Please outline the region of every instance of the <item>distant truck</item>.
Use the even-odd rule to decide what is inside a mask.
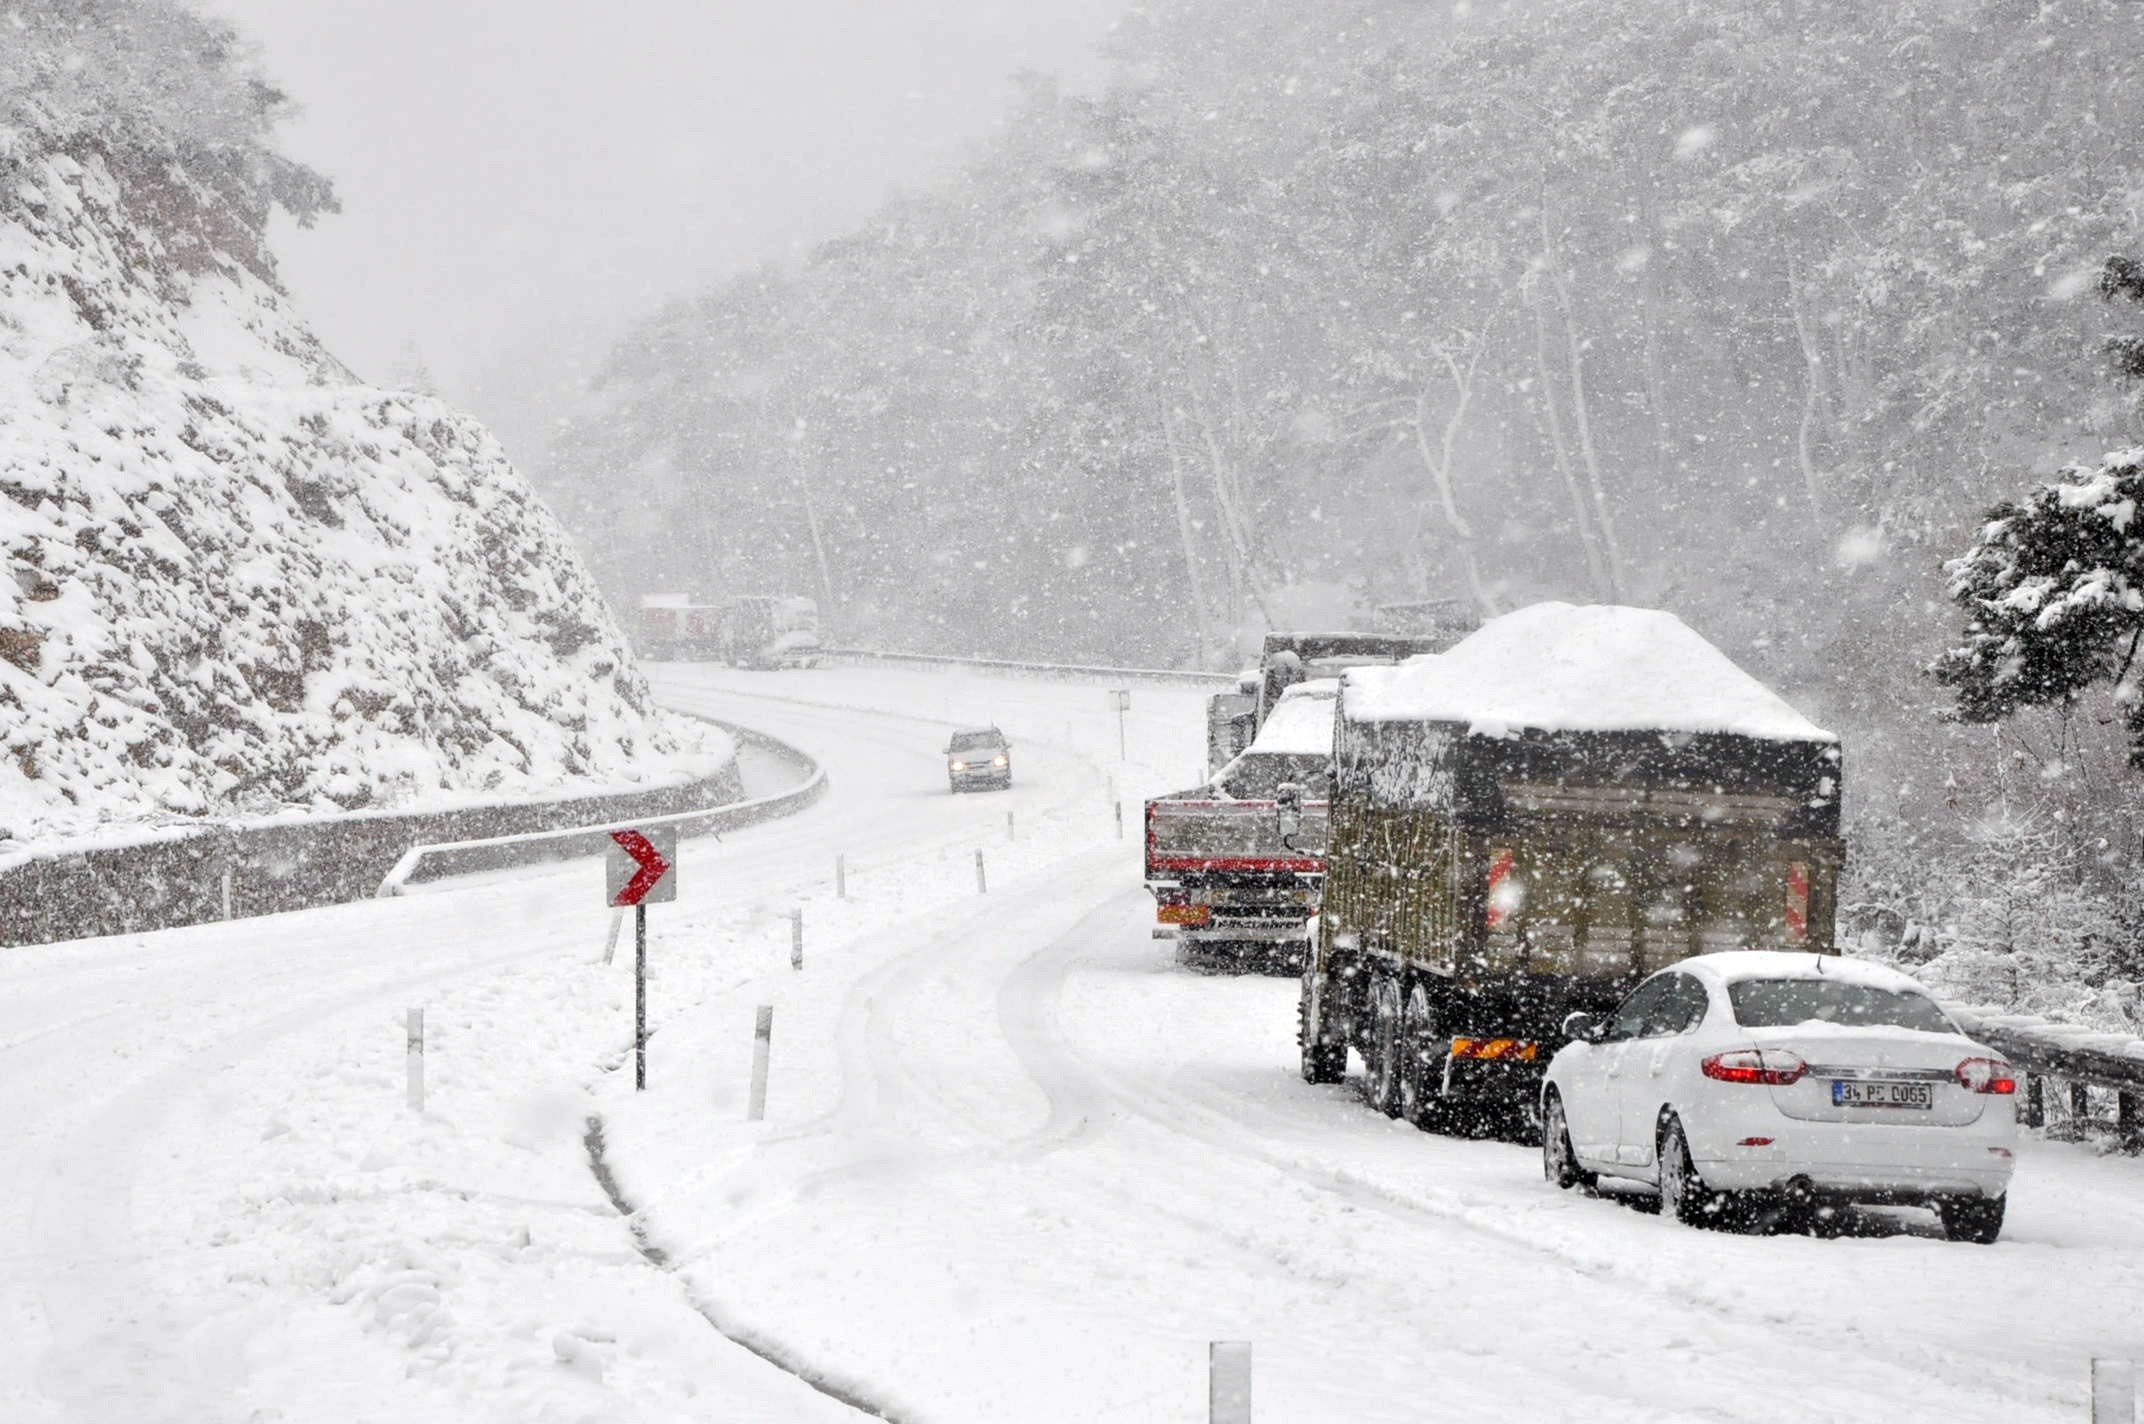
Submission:
[[[1281,695],[1256,738],[1201,787],[1149,800],[1145,808],[1145,874],[1157,907],[1156,938],[1176,940],[1180,959],[1223,953],[1296,967],[1302,962],[1306,922],[1318,910],[1326,830],[1325,811],[1337,682],[1323,680],[1298,684]],[[1300,823],[1286,827],[1280,822],[1284,799]]]
[[[1337,704],[1327,880],[1298,1002],[1301,1074],[1312,1083],[1341,1080],[1350,1048],[1362,1056],[1370,1104],[1424,1126],[1524,1131],[1569,1014],[1605,1014],[1642,975],[1694,954],[1751,947],[1831,953],[1840,864],[1840,746],[1672,615],[1645,610],[1542,604],[1493,620],[1441,657],[1347,674]]]
[[[817,605],[811,598],[768,595],[739,595],[711,603],[697,602],[688,594],[666,593],[642,596],[637,644],[642,657],[664,660],[713,660],[751,669],[815,665],[821,653]]]
[[[1247,748],[1258,733],[1265,717],[1287,688],[1307,680],[1332,678],[1351,667],[1389,663],[1447,648],[1474,625],[1445,600],[1435,602],[1443,621],[1412,633],[1316,632],[1282,631],[1265,634],[1259,665],[1240,674],[1237,690],[1209,697],[1207,713],[1208,767],[1209,775]]]
[[[1209,698],[1207,710],[1207,773],[1209,777],[1246,750],[1255,735],[1261,675],[1257,669],[1250,669],[1239,675],[1237,691],[1215,694]]]
[[[818,607],[809,597],[765,595],[742,595],[725,600],[717,639],[720,659],[737,667],[754,668],[802,667],[816,665],[821,652]]]

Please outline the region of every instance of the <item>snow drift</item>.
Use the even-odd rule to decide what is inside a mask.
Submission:
[[[662,720],[613,620],[560,529],[482,427],[433,398],[358,385],[292,313],[259,240],[267,211],[236,202],[210,166],[26,127],[22,107],[0,111],[0,550],[8,575],[0,585],[0,841],[79,832],[100,823],[307,810],[425,807],[706,774],[728,754],[721,735]]]

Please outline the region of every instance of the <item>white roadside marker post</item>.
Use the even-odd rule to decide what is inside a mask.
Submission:
[[[1009,844],[1016,841],[1015,822],[1015,812],[1008,810],[1006,816],[1007,839]]]
[[[803,922],[802,909],[798,907],[791,910],[791,962],[793,970],[801,970],[803,966]]]
[[[424,1069],[424,1010],[420,1006],[406,1010],[406,1089],[408,1105],[412,1111],[421,1113],[424,1109],[425,1092]]]
[[[764,1120],[771,1043],[772,1005],[757,1006],[754,1034],[753,1061],[747,1121],[760,1121]]]
[[[603,963],[607,966],[613,964],[615,952],[626,914],[624,908],[617,908],[612,911],[610,927],[603,959]]]
[[[2137,1381],[2135,1361],[2092,1359],[2091,1364],[2091,1424],[2137,1424]]]
[[[1120,841],[1124,838],[1123,806],[1121,800],[1114,802],[1115,825],[1116,839]]]
[[[1252,1345],[1246,1341],[1214,1341],[1210,1343],[1209,1364],[1209,1424],[1252,1424],[1251,1390]]]
[[[983,851],[979,847],[974,853],[977,888],[979,894],[987,894],[987,886],[984,857]]]
[[[229,922],[233,916],[234,868],[227,863],[221,871],[220,884],[220,895],[222,919]]]
[[[837,854],[835,861],[835,888],[837,899],[846,899],[846,885],[845,854]]]
[[[1125,721],[1125,716],[1130,704],[1130,690],[1113,690],[1109,693],[1112,708],[1116,713],[1119,726],[1120,761],[1127,760]]]

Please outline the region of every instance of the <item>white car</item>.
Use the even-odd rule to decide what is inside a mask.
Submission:
[[[1989,1243],[2001,1232],[2016,1137],[2016,1076],[2000,1056],[1965,1036],[1913,979],[1894,971],[1836,956],[1743,950],[1688,958],[1644,980],[1605,1022],[1574,1013],[1565,1027],[1572,1039],[1549,1063],[1541,1100],[1545,1175],[1558,1187],[1593,1186],[1599,1177],[1625,1178],[1658,1188],[1663,1208],[1690,1225],[1720,1219],[1741,1201],[1771,1199],[1796,1209],[1819,1230],[1838,1220],[1838,1206],[1856,1201],[1934,1206],[1950,1239]]]

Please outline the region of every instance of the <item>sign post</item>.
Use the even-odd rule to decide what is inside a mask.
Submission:
[[[612,847],[605,856],[607,903],[615,909],[632,908],[635,913],[635,1057],[636,1091],[645,1089],[646,1003],[646,905],[676,900],[676,877],[672,874],[677,858],[677,834],[674,827],[643,829],[625,829],[611,832]]]
[[[1116,712],[1119,724],[1120,760],[1126,760],[1125,715],[1130,705],[1130,693],[1128,689],[1111,690],[1109,695],[1112,709]]]

